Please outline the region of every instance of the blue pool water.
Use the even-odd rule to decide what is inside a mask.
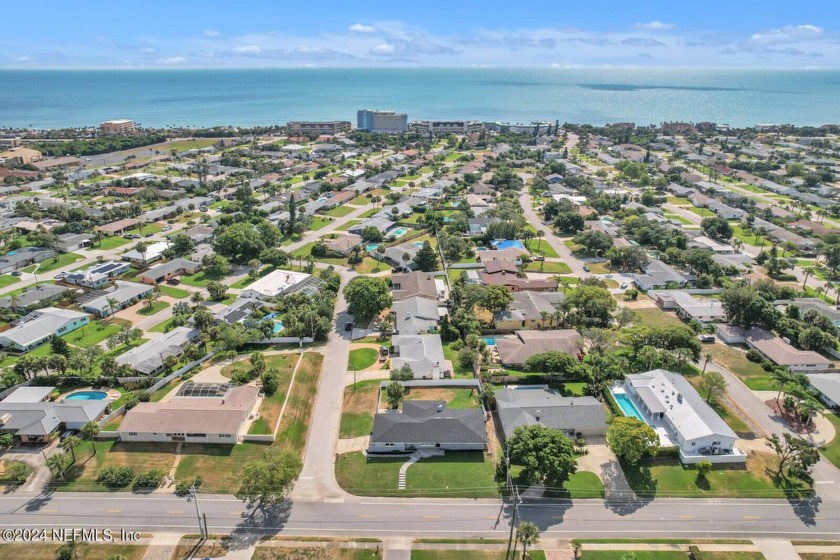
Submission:
[[[484,337],[483,339],[488,346],[494,346],[496,345],[496,341],[495,337]]]
[[[520,391],[533,390],[542,390],[546,387],[540,385],[536,385],[534,386],[518,386],[513,389]]]
[[[272,320],[274,324],[273,331],[274,334],[277,334],[283,330],[284,326],[281,320],[275,318],[280,314],[273,312],[264,316],[263,320]]]
[[[495,248],[499,250],[508,249],[518,249],[525,250],[524,245],[518,240],[497,240],[492,243]]]
[[[317,200],[320,202],[326,202],[328,198],[322,197]]]
[[[64,400],[101,400],[106,399],[108,395],[107,392],[99,391],[79,391],[64,397]]]
[[[409,231],[407,228],[400,227],[390,232],[389,235],[393,235],[395,237],[400,237],[404,235]]]
[[[366,245],[365,250],[368,252],[374,252],[379,246],[378,244],[372,243]]]
[[[16,255],[17,253],[17,251],[10,251],[6,254],[9,256]]]
[[[645,422],[644,418],[635,406],[630,398],[624,393],[613,393],[614,397],[621,410],[626,416],[635,418],[643,422]]]

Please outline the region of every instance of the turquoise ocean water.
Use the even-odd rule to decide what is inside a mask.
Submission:
[[[814,125],[840,122],[840,71],[803,70],[790,71],[601,69],[260,69],[235,70],[32,71],[0,70],[0,126],[50,128],[95,125],[105,119],[130,118],[147,127],[282,124],[289,120],[341,119],[354,121],[357,108],[391,109],[407,112],[410,119],[469,119],[523,122],[539,119],[598,124],[626,121],[649,125],[666,121],[710,121],[740,126],[767,123]]]

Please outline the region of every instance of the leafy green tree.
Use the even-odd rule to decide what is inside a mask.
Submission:
[[[300,459],[296,453],[289,451],[282,451],[275,449],[265,451],[261,459],[247,463],[243,470],[240,488],[235,494],[237,498],[249,503],[259,502],[260,508],[282,501],[293,485],[301,469]]]
[[[548,373],[563,379],[580,379],[583,374],[583,369],[580,363],[574,358],[567,353],[556,351],[549,351],[531,356],[525,361],[524,366],[525,371],[531,372]]]
[[[175,254],[181,256],[192,252],[194,247],[194,243],[192,239],[183,233],[178,233],[169,237],[170,241],[170,247]]]
[[[58,337],[54,337],[50,343],[52,353],[60,355],[67,357],[70,355],[70,348],[68,342],[62,338]]]
[[[706,402],[710,402],[718,398],[723,396],[726,392],[728,385],[727,381],[722,374],[716,371],[701,372],[699,387],[700,391],[706,393]]]
[[[386,387],[386,395],[390,409],[398,409],[404,398],[405,392],[405,387],[397,381],[393,381]]]
[[[585,249],[585,253],[590,255],[601,254],[605,254],[609,249],[613,247],[613,238],[607,234],[602,232],[589,230],[577,234],[573,239],[574,243],[581,246]]]
[[[733,231],[727,220],[716,216],[712,217],[704,218],[701,223],[701,227],[708,237],[718,240],[727,240],[731,238],[733,234]]]
[[[216,281],[212,281],[207,284],[206,288],[212,300],[217,301],[224,299],[228,289],[226,285]]]
[[[575,451],[573,442],[561,431],[538,424],[516,427],[512,436],[508,439],[508,443],[511,462],[524,467],[522,476],[532,484],[544,484],[558,487],[562,486],[577,469]]]
[[[788,433],[784,433],[782,439],[776,433],[767,438],[766,444],[778,455],[779,463],[775,476],[793,477],[807,482],[811,481],[810,473],[813,467],[820,459],[820,455],[816,447],[808,441]]]
[[[597,286],[587,285],[580,285],[567,300],[574,310],[572,318],[576,325],[587,327],[607,327],[612,319],[612,314],[618,304],[608,290]]]
[[[362,276],[356,276],[344,287],[344,294],[348,307],[348,312],[358,319],[364,321],[368,320],[377,315],[385,309],[391,306],[393,301],[387,280],[381,278]]]
[[[609,447],[617,456],[622,458],[630,464],[635,464],[646,454],[655,455],[659,445],[659,438],[655,431],[647,424],[635,418],[623,417],[613,417],[607,431],[607,442]]]
[[[436,271],[437,267],[437,253],[432,247],[429,241],[424,241],[422,246],[415,255],[413,261],[418,270],[426,272]]]

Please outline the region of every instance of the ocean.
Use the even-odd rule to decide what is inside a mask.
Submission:
[[[360,108],[385,109],[407,112],[410,120],[433,119],[465,119],[518,122],[538,120],[596,124],[627,121],[643,124],[656,124],[667,121],[707,121],[743,126],[766,123],[812,125],[840,122],[840,71],[812,70],[785,70],[519,69],[283,69],[197,70],[112,70],[36,71],[0,70],[0,127],[56,128],[98,125],[103,120],[129,118],[146,127],[285,124],[288,120],[349,120],[355,123],[355,113]]]

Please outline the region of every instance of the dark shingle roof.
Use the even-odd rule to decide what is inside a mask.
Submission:
[[[409,401],[403,403],[403,411],[389,411],[376,414],[371,439],[371,443],[424,443],[428,442],[439,443],[486,444],[486,434],[484,412],[480,409],[447,409],[444,401]]]

